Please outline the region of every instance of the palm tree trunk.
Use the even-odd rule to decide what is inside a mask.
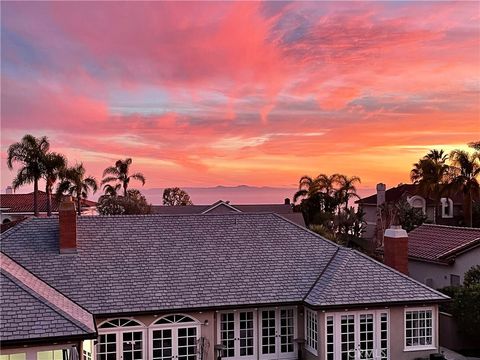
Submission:
[[[46,187],[47,203],[47,215],[49,218],[52,214],[51,207],[51,185],[50,187],[47,183]]]
[[[34,204],[34,216],[38,217],[39,216],[38,205],[38,180],[36,177],[34,180],[34,192],[33,196]]]
[[[79,194],[77,197],[77,212],[78,216],[81,216],[81,197]]]
[[[124,197],[127,197],[127,188],[128,186],[126,182],[123,183],[124,193]]]

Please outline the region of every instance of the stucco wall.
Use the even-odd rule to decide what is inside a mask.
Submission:
[[[450,286],[450,275],[452,274],[460,276],[460,283],[463,283],[465,272],[475,265],[480,265],[480,246],[475,248],[458,256],[453,264],[454,265],[439,265],[425,262],[410,260],[409,263],[409,275],[413,278],[425,284],[427,279],[429,278],[433,280],[432,287],[438,289],[446,286]]]

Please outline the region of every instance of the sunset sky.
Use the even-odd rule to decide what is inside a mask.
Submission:
[[[338,172],[362,177],[362,187],[371,188],[380,180],[391,186],[407,181],[411,164],[432,148],[455,149],[480,138],[480,2],[382,2],[194,2],[39,2],[1,2],[1,189],[9,184],[14,174],[5,167],[6,148],[27,133],[49,136],[53,150],[65,153],[72,163],[83,161],[89,173],[100,179],[102,170],[119,158],[132,157],[134,170],[141,171],[148,177],[146,187],[239,185],[295,187],[301,175]]]

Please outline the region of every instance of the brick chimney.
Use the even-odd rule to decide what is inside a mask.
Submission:
[[[289,198],[285,198],[284,200],[284,204],[286,205],[290,205],[290,199]]]
[[[385,192],[386,190],[386,185],[382,183],[378,183],[376,187],[377,193],[377,199],[376,216],[377,214],[376,223],[376,246],[378,247],[382,245],[383,243],[384,227],[382,217],[382,215],[380,211],[381,206],[385,204],[386,198]]]
[[[5,193],[8,194],[13,194],[13,190],[12,186],[7,186],[6,189]]]
[[[408,237],[407,232],[398,225],[393,225],[385,231],[384,242],[384,263],[389,266],[407,275],[408,275]]]
[[[72,253],[76,252],[77,245],[76,243],[77,231],[76,222],[77,218],[74,201],[71,196],[64,196],[59,206],[59,245],[60,253]]]

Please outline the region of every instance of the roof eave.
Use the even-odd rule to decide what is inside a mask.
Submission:
[[[92,339],[96,339],[98,335],[96,331],[95,332],[66,336],[42,337],[27,339],[23,338],[23,339],[2,340],[0,343],[0,348],[4,349],[4,348],[25,346],[30,345],[39,345],[44,343],[46,344],[66,342],[68,343]]]

